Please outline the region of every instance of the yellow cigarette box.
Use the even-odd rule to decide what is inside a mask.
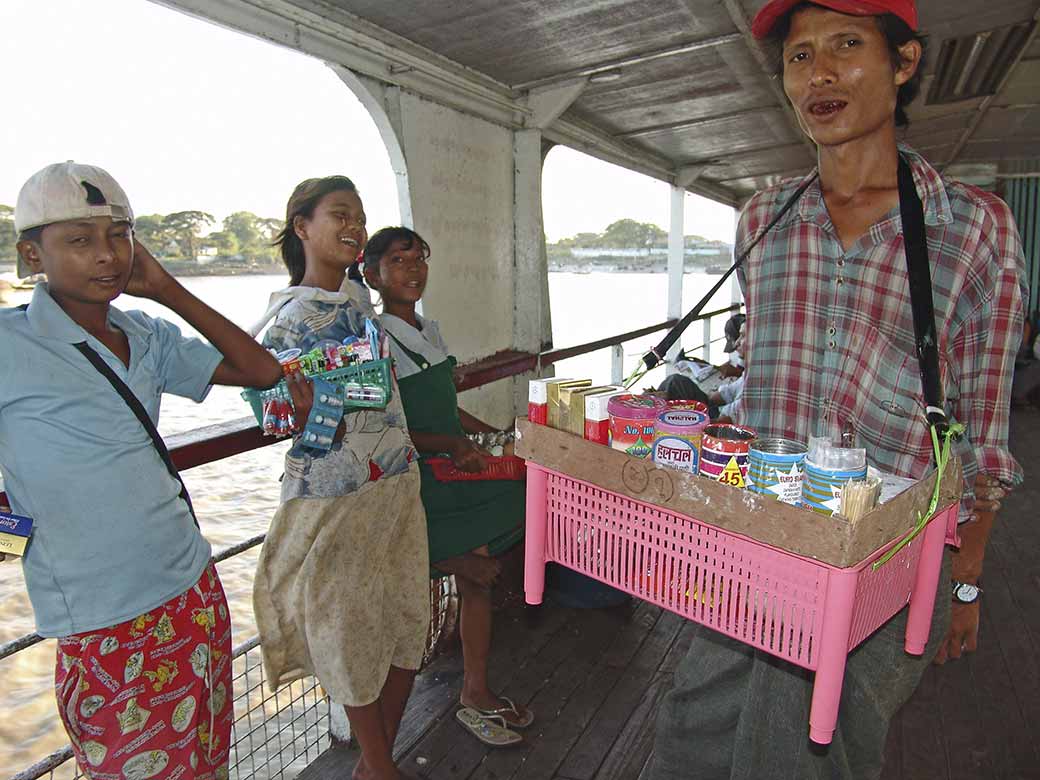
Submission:
[[[590,379],[581,379],[549,384],[547,387],[548,402],[547,419],[547,426],[555,428],[560,428],[561,403],[560,398],[560,394],[563,389],[568,388],[589,387],[593,384]]]

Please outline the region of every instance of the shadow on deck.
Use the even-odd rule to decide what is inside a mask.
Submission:
[[[514,607],[497,613],[491,685],[532,706],[538,718],[521,747],[488,751],[453,719],[463,674],[460,654],[443,655],[419,676],[397,741],[405,769],[431,780],[636,780],[647,777],[657,704],[670,685],[672,674],[689,641],[689,626],[676,616],[644,603],[613,610],[574,610],[548,604],[537,609]],[[1026,482],[1006,503],[990,545],[983,582],[985,592],[978,652],[943,667],[931,667],[915,695],[891,723],[883,780],[1040,780],[1040,526],[1035,515],[1040,499],[1040,412],[1015,410],[1012,420],[1012,448],[1025,468]],[[302,780],[348,777],[359,753],[342,744],[326,751],[301,776]]]

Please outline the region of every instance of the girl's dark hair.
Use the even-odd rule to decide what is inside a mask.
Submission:
[[[312,218],[318,203],[328,194],[340,191],[359,193],[353,181],[346,176],[336,175],[327,177],[307,179],[296,186],[287,204],[285,225],[271,245],[280,247],[282,257],[290,276],[290,286],[296,286],[303,280],[306,265],[303,245],[294,228],[295,217]]]
[[[416,232],[409,228],[397,226],[381,229],[369,238],[363,253],[363,262],[364,270],[360,267],[362,263],[353,264],[348,272],[349,278],[364,284],[362,271],[377,268],[382,257],[398,242],[403,242],[403,249],[412,249],[416,242],[420,246],[424,259],[428,259],[432,254],[429,244]]]
[[[922,56],[917,69],[913,76],[898,89],[895,113],[895,123],[897,127],[906,128],[910,124],[906,109],[919,95],[926,64],[927,46],[927,37],[917,33],[901,18],[893,14],[886,14],[874,17],[888,45],[893,68],[899,68],[902,64],[900,48],[911,41],[917,41],[922,46]],[[782,76],[784,68],[782,52],[783,44],[790,31],[791,22],[794,13],[813,4],[806,2],[794,7],[783,17],[777,21],[769,37],[778,50],[777,61],[777,74]]]

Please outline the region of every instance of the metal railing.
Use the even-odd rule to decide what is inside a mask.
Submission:
[[[267,687],[259,654],[260,639],[254,636],[232,650],[235,719],[233,728],[229,777],[280,780],[293,776],[329,745],[330,703],[314,677],[307,677],[271,693]],[[551,366],[557,362],[611,347],[613,376],[620,380],[621,347],[624,343],[670,328],[677,321],[670,321],[580,345],[539,353],[507,352],[458,368],[455,386],[462,391]],[[214,462],[284,440],[263,436],[251,416],[168,437],[168,445],[177,467],[182,470]],[[452,577],[431,582],[431,625],[427,645],[427,659],[442,640],[455,629],[457,597]],[[9,780],[37,780],[42,777],[77,780],[83,776],[75,764],[71,746],[66,746],[12,776]],[[740,303],[702,314],[697,319],[705,322],[704,343],[691,347],[708,355],[711,344],[723,339],[711,339],[711,320],[741,309]],[[46,640],[38,635],[28,634],[0,645],[0,662]],[[222,550],[213,557],[217,564],[262,544],[266,536],[261,533]],[[6,498],[0,492],[0,504]]]

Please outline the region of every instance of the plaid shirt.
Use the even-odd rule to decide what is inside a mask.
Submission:
[[[920,479],[931,468],[932,448],[924,413],[899,208],[879,220],[846,252],[831,221],[817,180],[753,251],[740,274],[748,312],[746,335],[747,376],[744,397],[744,422],[765,435],[806,441],[811,436],[840,437],[850,424],[873,466],[898,475]],[[1019,235],[1007,205],[993,194],[958,182],[946,181],[918,154],[901,147],[911,166],[924,209],[947,416],[966,425],[967,435],[955,446],[965,468],[966,512],[971,506],[970,490],[978,469],[1010,485],[1021,482],[1022,471],[1007,449],[1009,400],[1015,355],[1023,335],[1024,261]],[[742,211],[737,237],[738,254],[759,234],[804,180],[788,180],[755,195]]]

